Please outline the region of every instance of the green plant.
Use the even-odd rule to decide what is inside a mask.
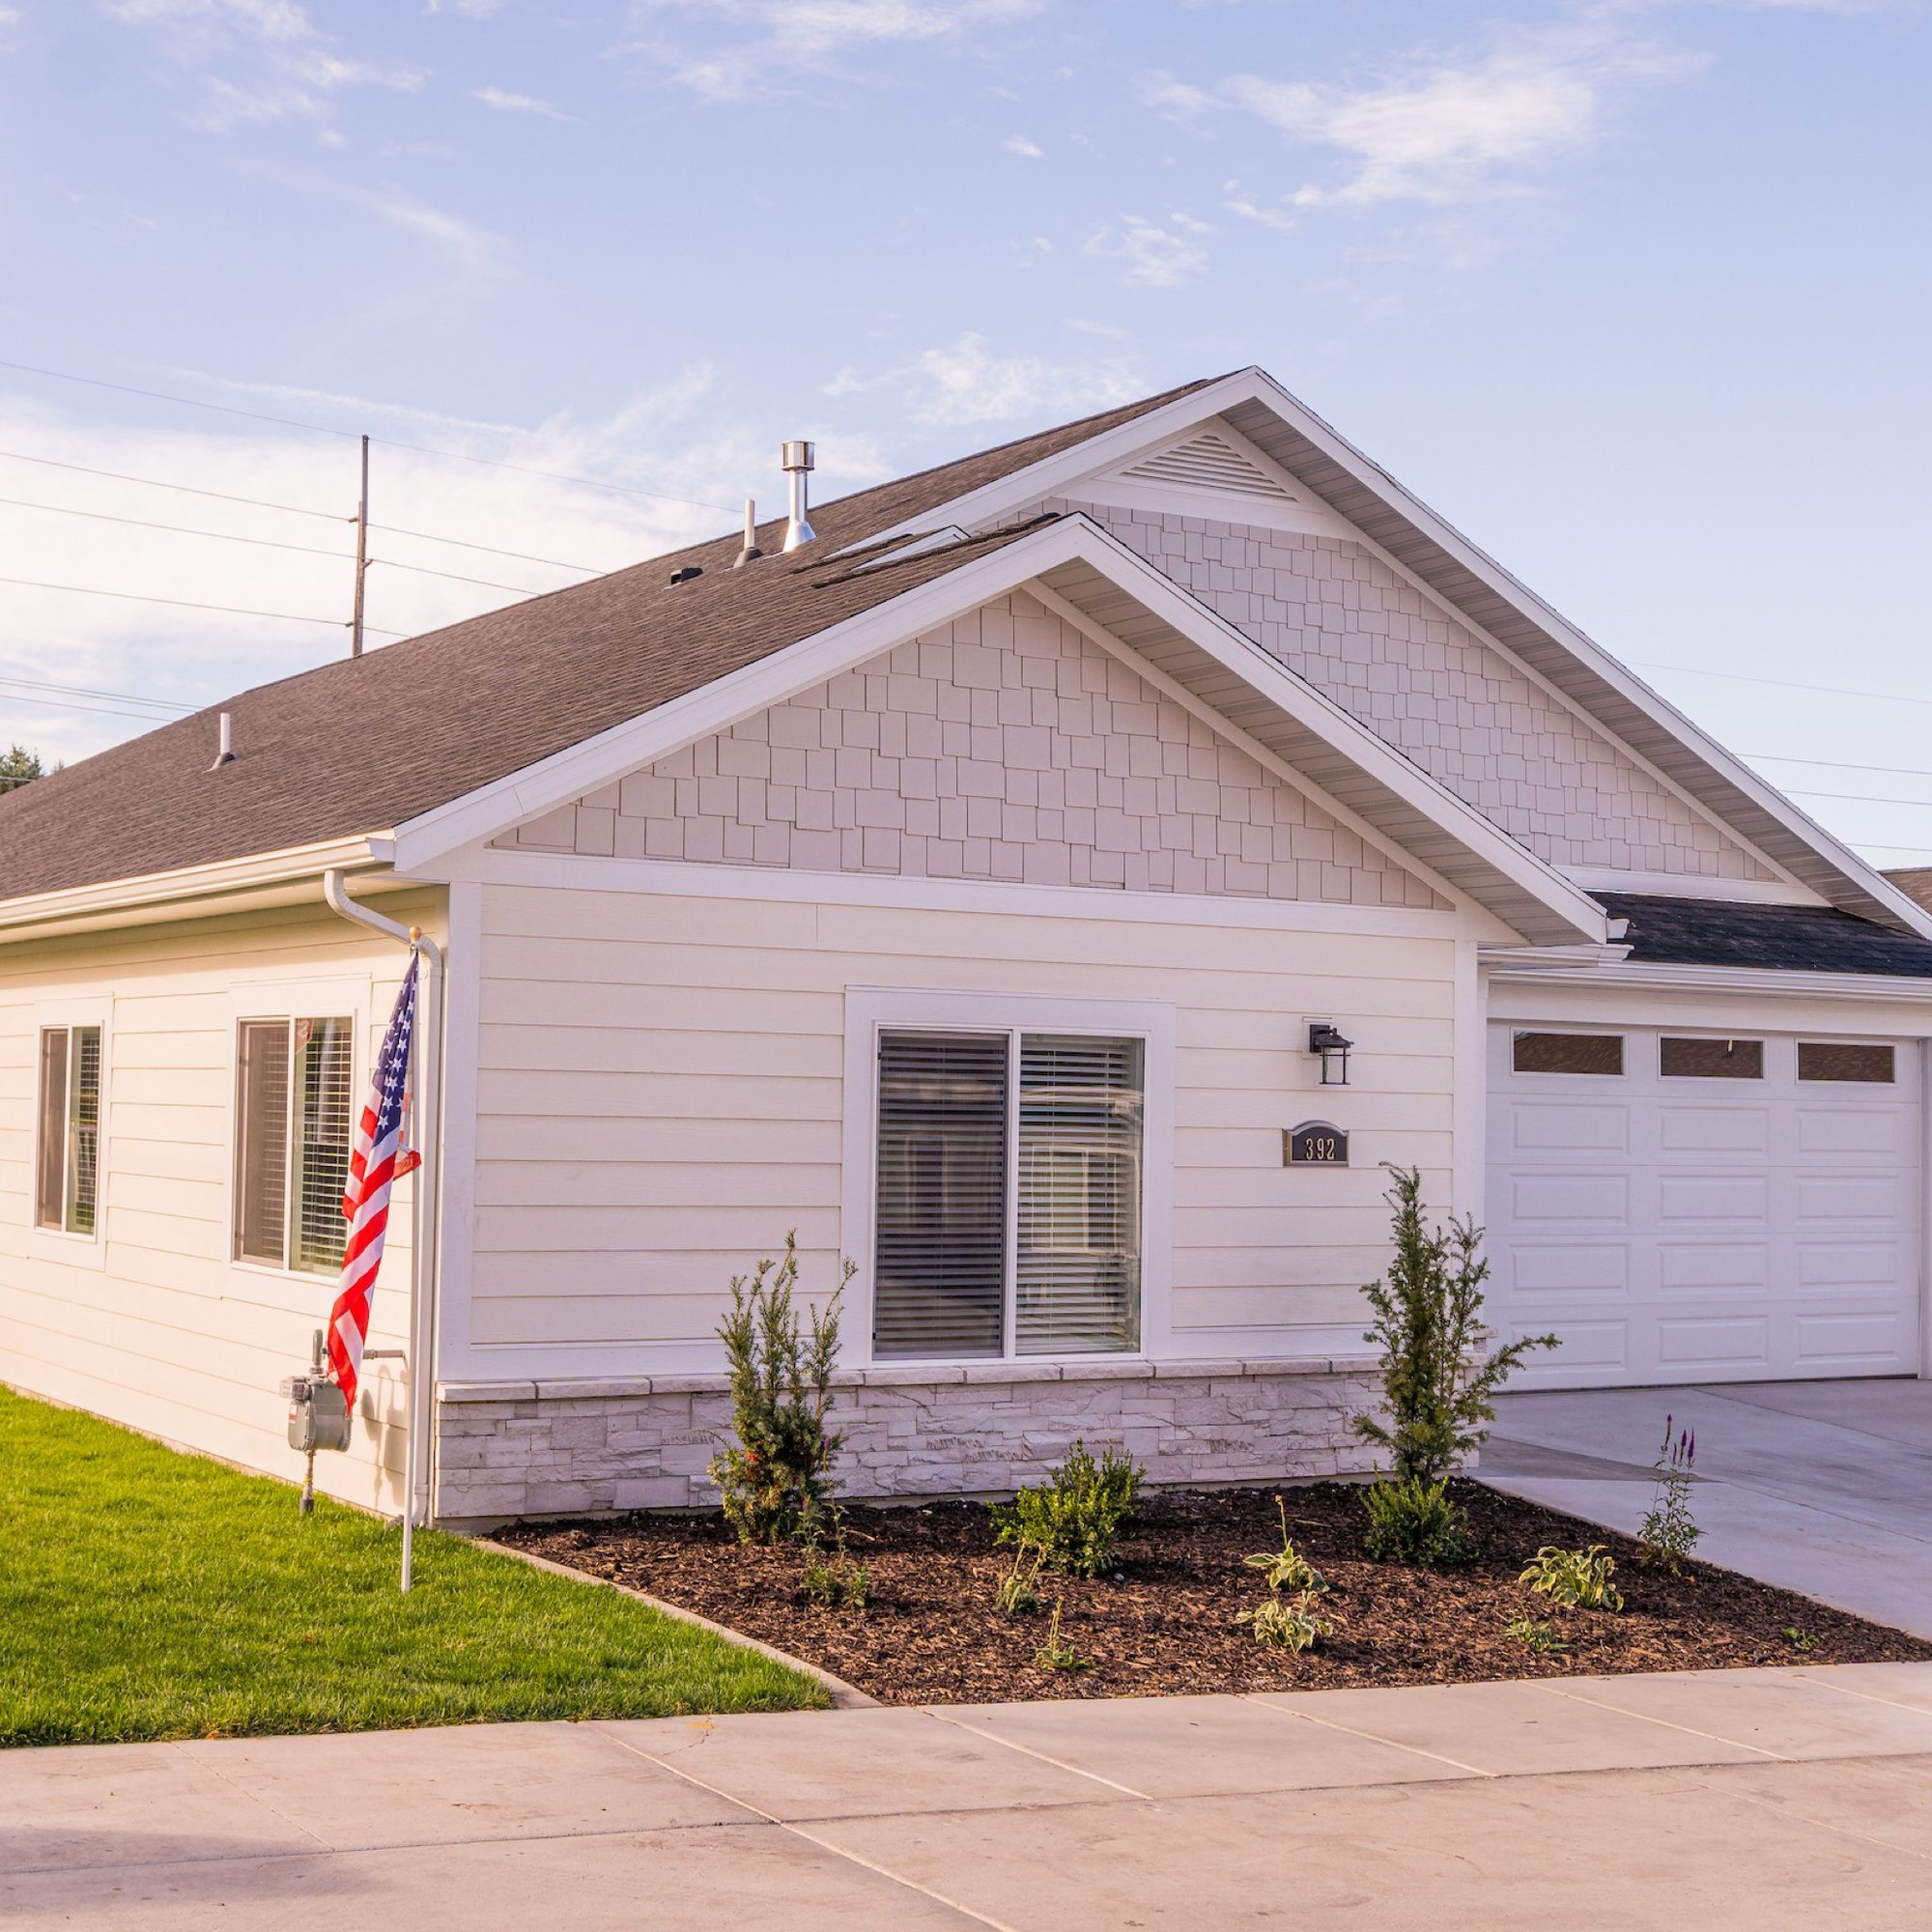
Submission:
[[[1518,1582],[1548,1598],[1555,1605],[1621,1611],[1624,1599],[1612,1580],[1616,1565],[1599,1544],[1582,1550],[1570,1550],[1544,1545],[1519,1577]]]
[[[1029,1614],[1038,1609],[1040,1602],[1036,1586],[1040,1568],[1040,1557],[1038,1551],[1022,1548],[1016,1552],[1011,1568],[1001,1576],[996,1586],[996,1603],[1001,1611],[1009,1616]]]
[[[990,1505],[998,1542],[1036,1551],[1043,1567],[1091,1578],[1112,1568],[1122,1528],[1132,1516],[1144,1471],[1132,1458],[1106,1449],[1097,1463],[1078,1439],[1046,1484],[1021,1489],[1010,1505]]]
[[[835,1503],[826,1512],[810,1509],[801,1531],[804,1558],[800,1579],[807,1596],[830,1608],[865,1609],[867,1602],[868,1579],[867,1571],[848,1554],[845,1542],[843,1514]],[[828,1553],[823,1533],[823,1520],[828,1515],[832,1524],[832,1544]]]
[[[799,1275],[796,1231],[786,1234],[783,1261],[761,1260],[751,1276],[731,1279],[732,1309],[718,1330],[727,1351],[736,1445],[713,1458],[708,1472],[723,1493],[723,1510],[743,1543],[775,1543],[799,1536],[830,1500],[830,1468],[843,1436],[826,1429],[829,1382],[838,1350],[839,1295],[856,1267],[847,1261],[838,1290],[810,1313],[809,1328],[803,1328],[792,1298]]]
[[[1466,1513],[1449,1497],[1446,1476],[1431,1481],[1415,1476],[1406,1479],[1380,1478],[1363,1493],[1369,1520],[1364,1546],[1371,1559],[1432,1566],[1455,1565],[1471,1561],[1474,1552],[1467,1529]]]
[[[1533,1652],[1540,1654],[1561,1654],[1569,1649],[1567,1640],[1557,1635],[1550,1624],[1522,1616],[1512,1620],[1507,1627],[1509,1634],[1516,1638]]]
[[[1316,1588],[1303,1588],[1291,1597],[1272,1595],[1252,1610],[1240,1612],[1237,1621],[1247,1624],[1256,1638],[1297,1654],[1311,1649],[1322,1638],[1333,1634],[1333,1624],[1316,1613],[1320,1593]]]
[[[1431,1482],[1458,1471],[1466,1454],[1479,1447],[1494,1415],[1491,1398],[1530,1350],[1558,1346],[1555,1336],[1524,1337],[1493,1349],[1480,1316],[1489,1263],[1478,1254],[1482,1234],[1468,1218],[1428,1232],[1421,1213],[1419,1169],[1395,1169],[1387,1199],[1393,1210],[1394,1256],[1386,1277],[1364,1288],[1377,1320],[1364,1338],[1381,1346],[1380,1369],[1387,1420],[1365,1412],[1352,1420],[1359,1436],[1390,1451],[1396,1479]]]
[[[1091,1662],[1080,1657],[1070,1644],[1062,1641],[1060,1634],[1061,1601],[1056,1600],[1046,1638],[1036,1653],[1034,1662],[1037,1668],[1076,1674],[1094,1667]]]
[[[1276,1495],[1277,1507],[1282,1528],[1282,1547],[1279,1552],[1263,1551],[1250,1554],[1243,1559],[1246,1566],[1264,1571],[1269,1591],[1287,1590],[1318,1593],[1328,1589],[1325,1579],[1293,1547],[1288,1533],[1283,1497]]]
[[[1638,1531],[1639,1562],[1648,1567],[1664,1567],[1677,1574],[1702,1533],[1694,1520],[1690,1498],[1694,1472],[1695,1435],[1688,1429],[1672,1439],[1673,1416],[1667,1415],[1662,1444],[1654,1466],[1655,1481],[1652,1504]]]
[[[1783,1627],[1781,1634],[1794,1650],[1804,1653],[1809,1653],[1817,1648],[1820,1639],[1814,1634],[1795,1627]]]

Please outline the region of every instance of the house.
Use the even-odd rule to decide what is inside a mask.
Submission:
[[[1076,1435],[1126,1444],[1162,1482],[1261,1480],[1365,1466],[1348,1421],[1372,1395],[1360,1287],[1385,1265],[1387,1163],[1420,1166],[1433,1203],[1487,1223],[1497,1328],[1560,1336],[1523,1380],[1565,1386],[1925,1373],[1925,1041],[1932,1033],[1932,915],[1843,847],[1257,369],[1075,422],[810,511],[810,541],[723,539],[230,699],[234,757],[221,764],[213,711],[168,725],[0,801],[0,1377],[253,1467],[295,1473],[277,1381],[301,1366],[331,1297],[348,1124],[408,952],[325,902],[324,879],[444,953],[434,1289],[412,1340],[407,1214],[385,1266],[356,1443],[319,1473],[341,1495],[395,1506],[412,1352],[435,1360],[415,1385],[444,1520],[696,1502],[725,1413],[717,1328],[728,1282],[795,1229],[815,1293],[851,1258],[838,1406],[851,1494],[999,1491],[1035,1475]]]

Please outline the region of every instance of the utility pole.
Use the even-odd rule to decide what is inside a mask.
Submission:
[[[369,436],[363,435],[360,440],[360,491],[355,520],[356,529],[355,564],[352,632],[352,657],[359,657],[363,651],[365,584],[367,564],[369,445]]]

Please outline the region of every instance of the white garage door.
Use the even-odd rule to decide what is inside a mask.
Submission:
[[[1488,1251],[1494,1270],[1489,1312],[1503,1334],[1556,1332],[1564,1346],[1535,1358],[1520,1383],[1569,1386],[1910,1373],[1916,1371],[1921,1263],[1918,1045],[1769,1035],[1735,1039],[1670,1030],[1514,1026],[1492,1028]]]

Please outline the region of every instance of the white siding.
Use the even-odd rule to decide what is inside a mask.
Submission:
[[[236,1264],[230,1258],[237,1017],[350,1012],[358,1021],[353,1076],[356,1106],[407,957],[402,949],[320,909],[298,908],[0,948],[0,1378],[18,1388],[77,1406],[238,1463],[298,1479],[302,1461],[287,1447],[279,1379],[306,1364],[311,1331],[325,1324],[335,1278]],[[103,1018],[103,1142],[99,1243],[35,1231],[32,1189],[36,1031],[72,1008]],[[358,1419],[351,1454],[318,1458],[318,1484],[363,1505],[398,1508],[405,1401],[397,1363],[379,1362],[364,1378],[380,1421]],[[403,1347],[408,1312],[410,1181],[398,1186],[370,1346]],[[440,929],[441,917],[430,900],[388,898],[383,909]]]
[[[1195,1355],[1358,1350],[1361,1284],[1380,1271],[1385,1254],[1384,1159],[1423,1165],[1435,1198],[1446,1198],[1451,1158],[1457,921],[1451,914],[1371,912],[1374,930],[1350,931],[1338,910],[1299,930],[1216,923],[1210,903],[1198,923],[1143,923],[1100,907],[1091,919],[496,884],[483,888],[473,1270],[467,1357],[447,1337],[444,1374],[488,1377],[618,1375],[711,1365],[727,1281],[798,1229],[812,1287],[828,1284],[840,1248],[845,988],[881,986],[1165,1002],[1176,1008],[1175,1349]],[[1284,1171],[1280,1131],[1313,1116],[1334,1120],[1355,1135],[1349,1172]],[[1333,1017],[1359,1043],[1350,1088],[1320,1091],[1302,1016]]]

